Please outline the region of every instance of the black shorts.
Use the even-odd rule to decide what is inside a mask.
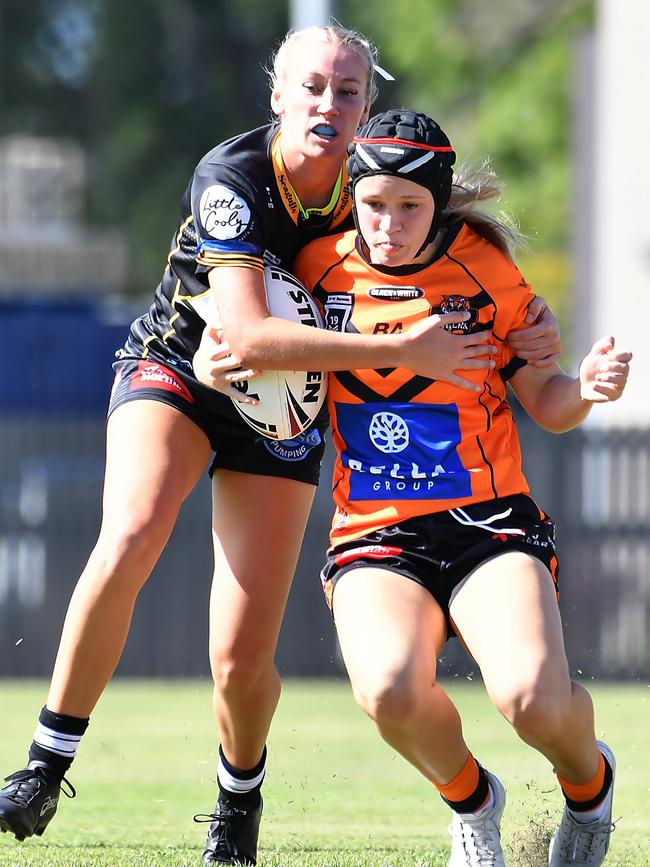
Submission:
[[[555,526],[552,520],[542,512],[530,497],[520,494],[470,505],[457,509],[412,518],[377,531],[329,550],[321,576],[326,597],[331,610],[334,589],[341,576],[353,569],[373,567],[388,569],[420,584],[435,598],[446,616],[450,635],[455,634],[449,618],[449,605],[455,588],[480,564],[498,555],[511,551],[522,551],[540,560],[550,572],[557,590],[558,568],[555,546]],[[488,522],[511,508],[509,515]],[[473,523],[459,523],[466,520]]]
[[[211,475],[220,468],[258,475],[280,477],[317,485],[325,444],[325,435],[329,422],[327,410],[325,405],[315,422],[304,433],[292,440],[276,441],[261,436],[245,423],[235,408],[230,398],[198,382],[191,373],[191,366],[186,371],[179,365],[123,355],[113,365],[116,375],[109,403],[108,416],[117,407],[129,401],[146,399],[160,401],[175,408],[194,422],[208,437],[215,455],[209,471]]]

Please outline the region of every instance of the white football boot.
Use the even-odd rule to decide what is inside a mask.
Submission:
[[[613,753],[607,745],[598,741],[599,748],[607,760],[612,770],[612,784],[605,800],[606,802],[604,812],[600,818],[592,822],[582,823],[575,820],[566,806],[558,829],[551,840],[549,851],[549,867],[572,867],[572,865],[588,865],[588,867],[598,867],[604,863],[609,846],[611,834],[615,827],[612,823],[612,811],[614,780],[616,764]]]
[[[506,797],[505,790],[498,778],[489,772],[486,772],[494,800],[493,805],[478,817],[453,812],[452,823],[449,829],[452,836],[451,856],[447,867],[505,867],[500,838],[500,824],[505,805]]]

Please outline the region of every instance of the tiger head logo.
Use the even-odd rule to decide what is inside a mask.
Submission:
[[[464,296],[456,294],[444,295],[441,305],[441,310],[444,313],[459,312],[471,311],[470,304],[467,298]]]
[[[444,326],[449,331],[457,333],[466,333],[470,332],[477,321],[478,317],[478,311],[471,307],[470,300],[463,295],[457,294],[442,295],[442,300],[439,306],[432,309],[432,313],[446,314],[456,312],[470,312],[470,317],[467,321],[459,323]]]

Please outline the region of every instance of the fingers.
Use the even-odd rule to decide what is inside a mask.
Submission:
[[[259,404],[259,400],[250,396],[231,385],[221,385],[218,389],[221,393],[230,397],[240,403],[255,406]]]
[[[453,369],[464,370],[474,370],[493,369],[495,366],[495,361],[491,359],[481,358],[462,358],[456,362],[452,362],[453,366]]]
[[[236,357],[232,355],[230,347],[227,341],[223,341],[214,337],[212,333],[210,333],[210,337],[216,345],[209,348],[210,356],[215,359],[220,358],[229,358],[233,359]],[[238,359],[237,364],[241,363]]]
[[[627,376],[629,372],[629,366],[626,362],[622,362],[617,360],[610,360],[605,369],[596,375],[617,374]]]
[[[618,400],[622,395],[623,391],[623,387],[605,383],[592,383],[587,391],[587,395],[582,395],[594,403],[599,403],[612,402]]]
[[[606,354],[613,350],[615,345],[615,341],[614,336],[608,335],[599,339],[593,344],[592,351],[601,354]]]
[[[517,329],[509,332],[506,339],[512,350],[517,354],[544,346],[559,350],[560,346],[560,341],[558,333],[553,329],[548,329],[544,324],[537,324],[524,329]]]
[[[471,315],[469,311],[457,311],[448,313],[438,314],[434,317],[443,327],[448,325],[461,323],[470,319]]]
[[[447,383],[459,387],[465,390],[471,391],[477,393],[481,393],[482,387],[453,373],[449,373],[443,380]]]
[[[632,353],[628,351],[620,351],[614,352],[613,350],[606,353],[608,362],[612,365],[618,364],[627,365],[629,364],[633,357]]]
[[[559,351],[539,358],[535,357],[531,357],[530,359],[526,359],[531,366],[535,368],[542,369],[550,367],[558,363],[560,356]],[[519,353],[517,357],[523,357]]]
[[[526,317],[524,321],[527,323],[535,322],[546,307],[546,302],[542,296],[535,296],[528,305]]]
[[[218,357],[212,355],[211,364],[211,370],[217,374],[219,374],[228,371],[238,372],[241,362],[239,358],[229,353],[223,357],[220,352]]]
[[[224,378],[226,382],[235,383],[253,379],[261,374],[261,371],[250,369],[239,370],[224,374]]]
[[[487,331],[480,331],[469,334],[454,335],[465,347],[474,346],[478,346],[483,347],[482,351],[491,354],[495,354],[497,350],[496,346],[491,341],[491,332]]]

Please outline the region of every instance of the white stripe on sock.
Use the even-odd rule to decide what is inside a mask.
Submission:
[[[77,752],[82,735],[73,735],[59,732],[49,727],[45,726],[39,722],[35,731],[33,738],[34,742],[45,749],[64,757],[73,759]]]
[[[260,773],[254,777],[247,779],[236,777],[229,772],[220,757],[217,772],[217,780],[221,787],[226,790],[235,793],[244,793],[249,792],[261,784],[265,774],[266,769],[265,765]]]

